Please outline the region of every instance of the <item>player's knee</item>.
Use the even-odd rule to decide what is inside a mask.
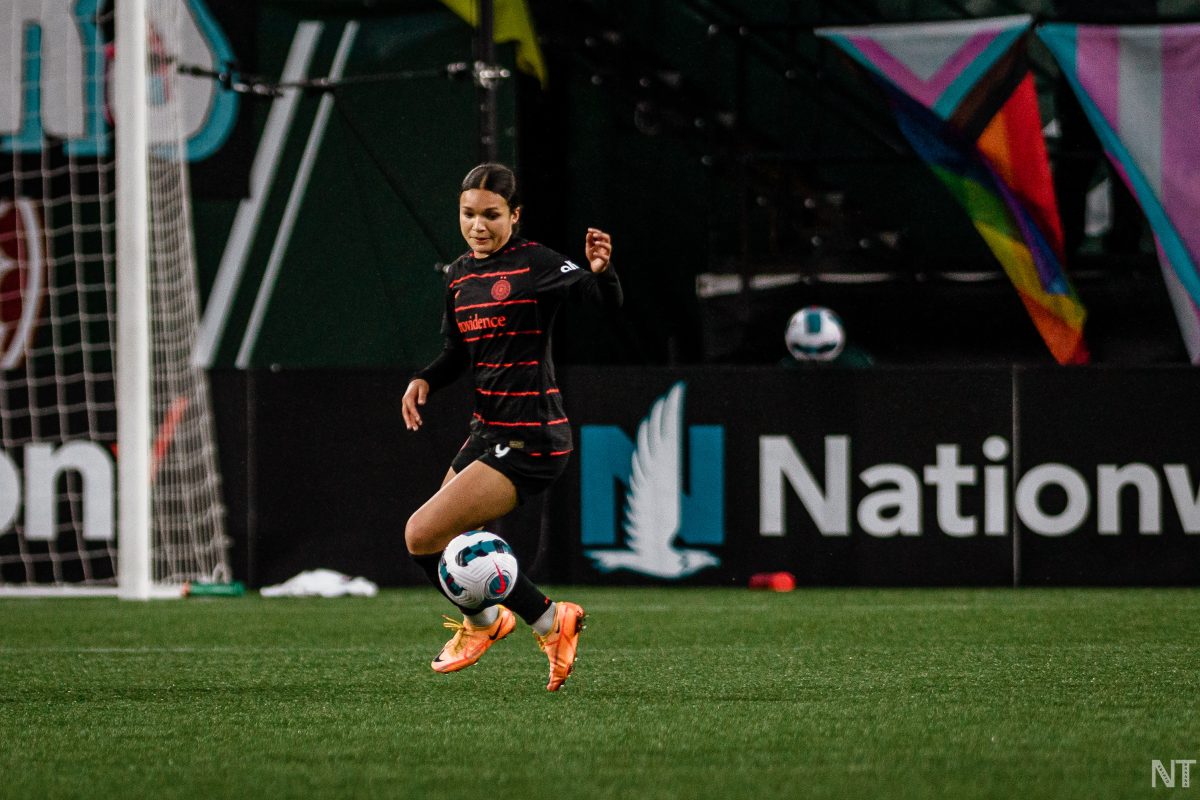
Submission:
[[[436,551],[437,530],[420,510],[411,515],[407,521],[404,534],[406,547],[409,553],[416,555],[425,555]]]

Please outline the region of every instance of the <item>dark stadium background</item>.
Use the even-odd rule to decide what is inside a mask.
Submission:
[[[497,44],[497,59],[514,73],[498,90],[497,158],[515,166],[523,182],[523,234],[571,255],[590,224],[612,231],[627,302],[618,320],[604,320],[586,309],[564,315],[556,335],[556,355],[568,383],[573,367],[609,365],[655,369],[721,367],[737,385],[737,369],[773,366],[786,356],[781,335],[788,315],[805,304],[826,304],[843,316],[851,342],[873,354],[880,370],[988,369],[1009,375],[1001,385],[1039,385],[1038,371],[1059,372],[1009,282],[964,213],[903,141],[882,101],[812,30],[818,26],[986,17],[1026,12],[1043,19],[1152,20],[1138,3],[1114,3],[1059,10],[1049,3],[926,1],[829,3],[734,0],[529,0],[548,74],[546,85],[516,68],[515,44]],[[272,191],[212,371],[237,576],[259,585],[316,565],[364,569],[387,583],[412,581],[399,544],[405,516],[436,481],[457,445],[467,392],[439,395],[439,428],[418,464],[399,424],[399,398],[407,375],[438,351],[441,280],[437,266],[461,252],[455,206],[457,182],[481,157],[475,89],[469,82],[425,78],[356,83],[340,91],[257,346],[245,370],[233,365],[287,192]],[[1086,427],[1070,409],[1096,397],[1090,375],[1155,366],[1172,373],[1154,411],[1132,413],[1141,422],[1188,405],[1195,388],[1146,227],[1127,215],[1118,222],[1126,235],[1083,237],[1068,256],[1067,271],[1089,312],[1086,334],[1095,365],[1073,381],[1050,457],[1068,458]],[[441,67],[472,58],[475,32],[438,2],[390,0],[274,0],[251,5],[213,1],[247,73],[278,76],[297,23],[314,19],[325,26],[309,74],[326,74],[346,23],[362,24],[345,76],[370,76]],[[212,286],[269,104],[248,99],[238,130],[218,159],[195,165],[195,208],[202,291]],[[570,576],[568,553],[547,551],[541,509],[525,509],[524,548],[544,555],[536,568],[553,579]],[[322,95],[305,94],[288,138],[277,184],[287,187]],[[1062,78],[1036,39],[1030,48],[1044,121],[1056,117]],[[1049,135],[1051,165],[1097,162],[1090,186],[1107,177],[1097,145],[1070,146]],[[1145,572],[1116,582],[1188,580],[1151,560]],[[1054,582],[1110,582],[1101,575],[1033,569]],[[627,409],[630,435],[645,407]],[[756,278],[776,281],[774,288],[746,289]]]

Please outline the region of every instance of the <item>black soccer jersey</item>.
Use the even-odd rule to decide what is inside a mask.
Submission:
[[[571,429],[555,379],[550,335],[555,316],[565,300],[576,298],[615,307],[621,304],[621,286],[612,267],[597,275],[550,249],[514,236],[500,252],[479,260],[469,253],[456,260],[448,270],[444,325],[445,347],[437,359],[414,377],[426,379],[433,391],[453,381],[468,366],[474,375],[475,408],[470,430],[533,455],[563,455],[572,449]]]

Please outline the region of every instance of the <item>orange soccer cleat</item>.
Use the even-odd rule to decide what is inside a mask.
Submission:
[[[547,690],[554,691],[561,687],[571,673],[576,659],[579,635],[583,628],[586,615],[582,608],[574,603],[560,601],[556,605],[553,627],[545,636],[534,634],[538,644],[549,659],[550,672]]]
[[[507,608],[499,605],[497,618],[490,626],[478,628],[473,626],[465,619],[460,623],[446,616],[444,627],[454,631],[454,635],[430,665],[434,671],[441,673],[455,672],[475,664],[489,647],[505,637],[513,631],[516,624],[515,615]]]

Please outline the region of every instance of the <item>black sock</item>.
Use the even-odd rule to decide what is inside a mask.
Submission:
[[[550,599],[539,590],[522,572],[520,572],[510,593],[503,603],[527,623],[531,625],[543,615],[551,603]]]
[[[478,613],[481,609],[468,609],[457,604],[446,592],[442,586],[438,574],[438,568],[442,553],[420,555],[409,553],[410,557],[423,571],[431,583],[453,604],[465,615]],[[520,582],[513,589],[514,593]]]

